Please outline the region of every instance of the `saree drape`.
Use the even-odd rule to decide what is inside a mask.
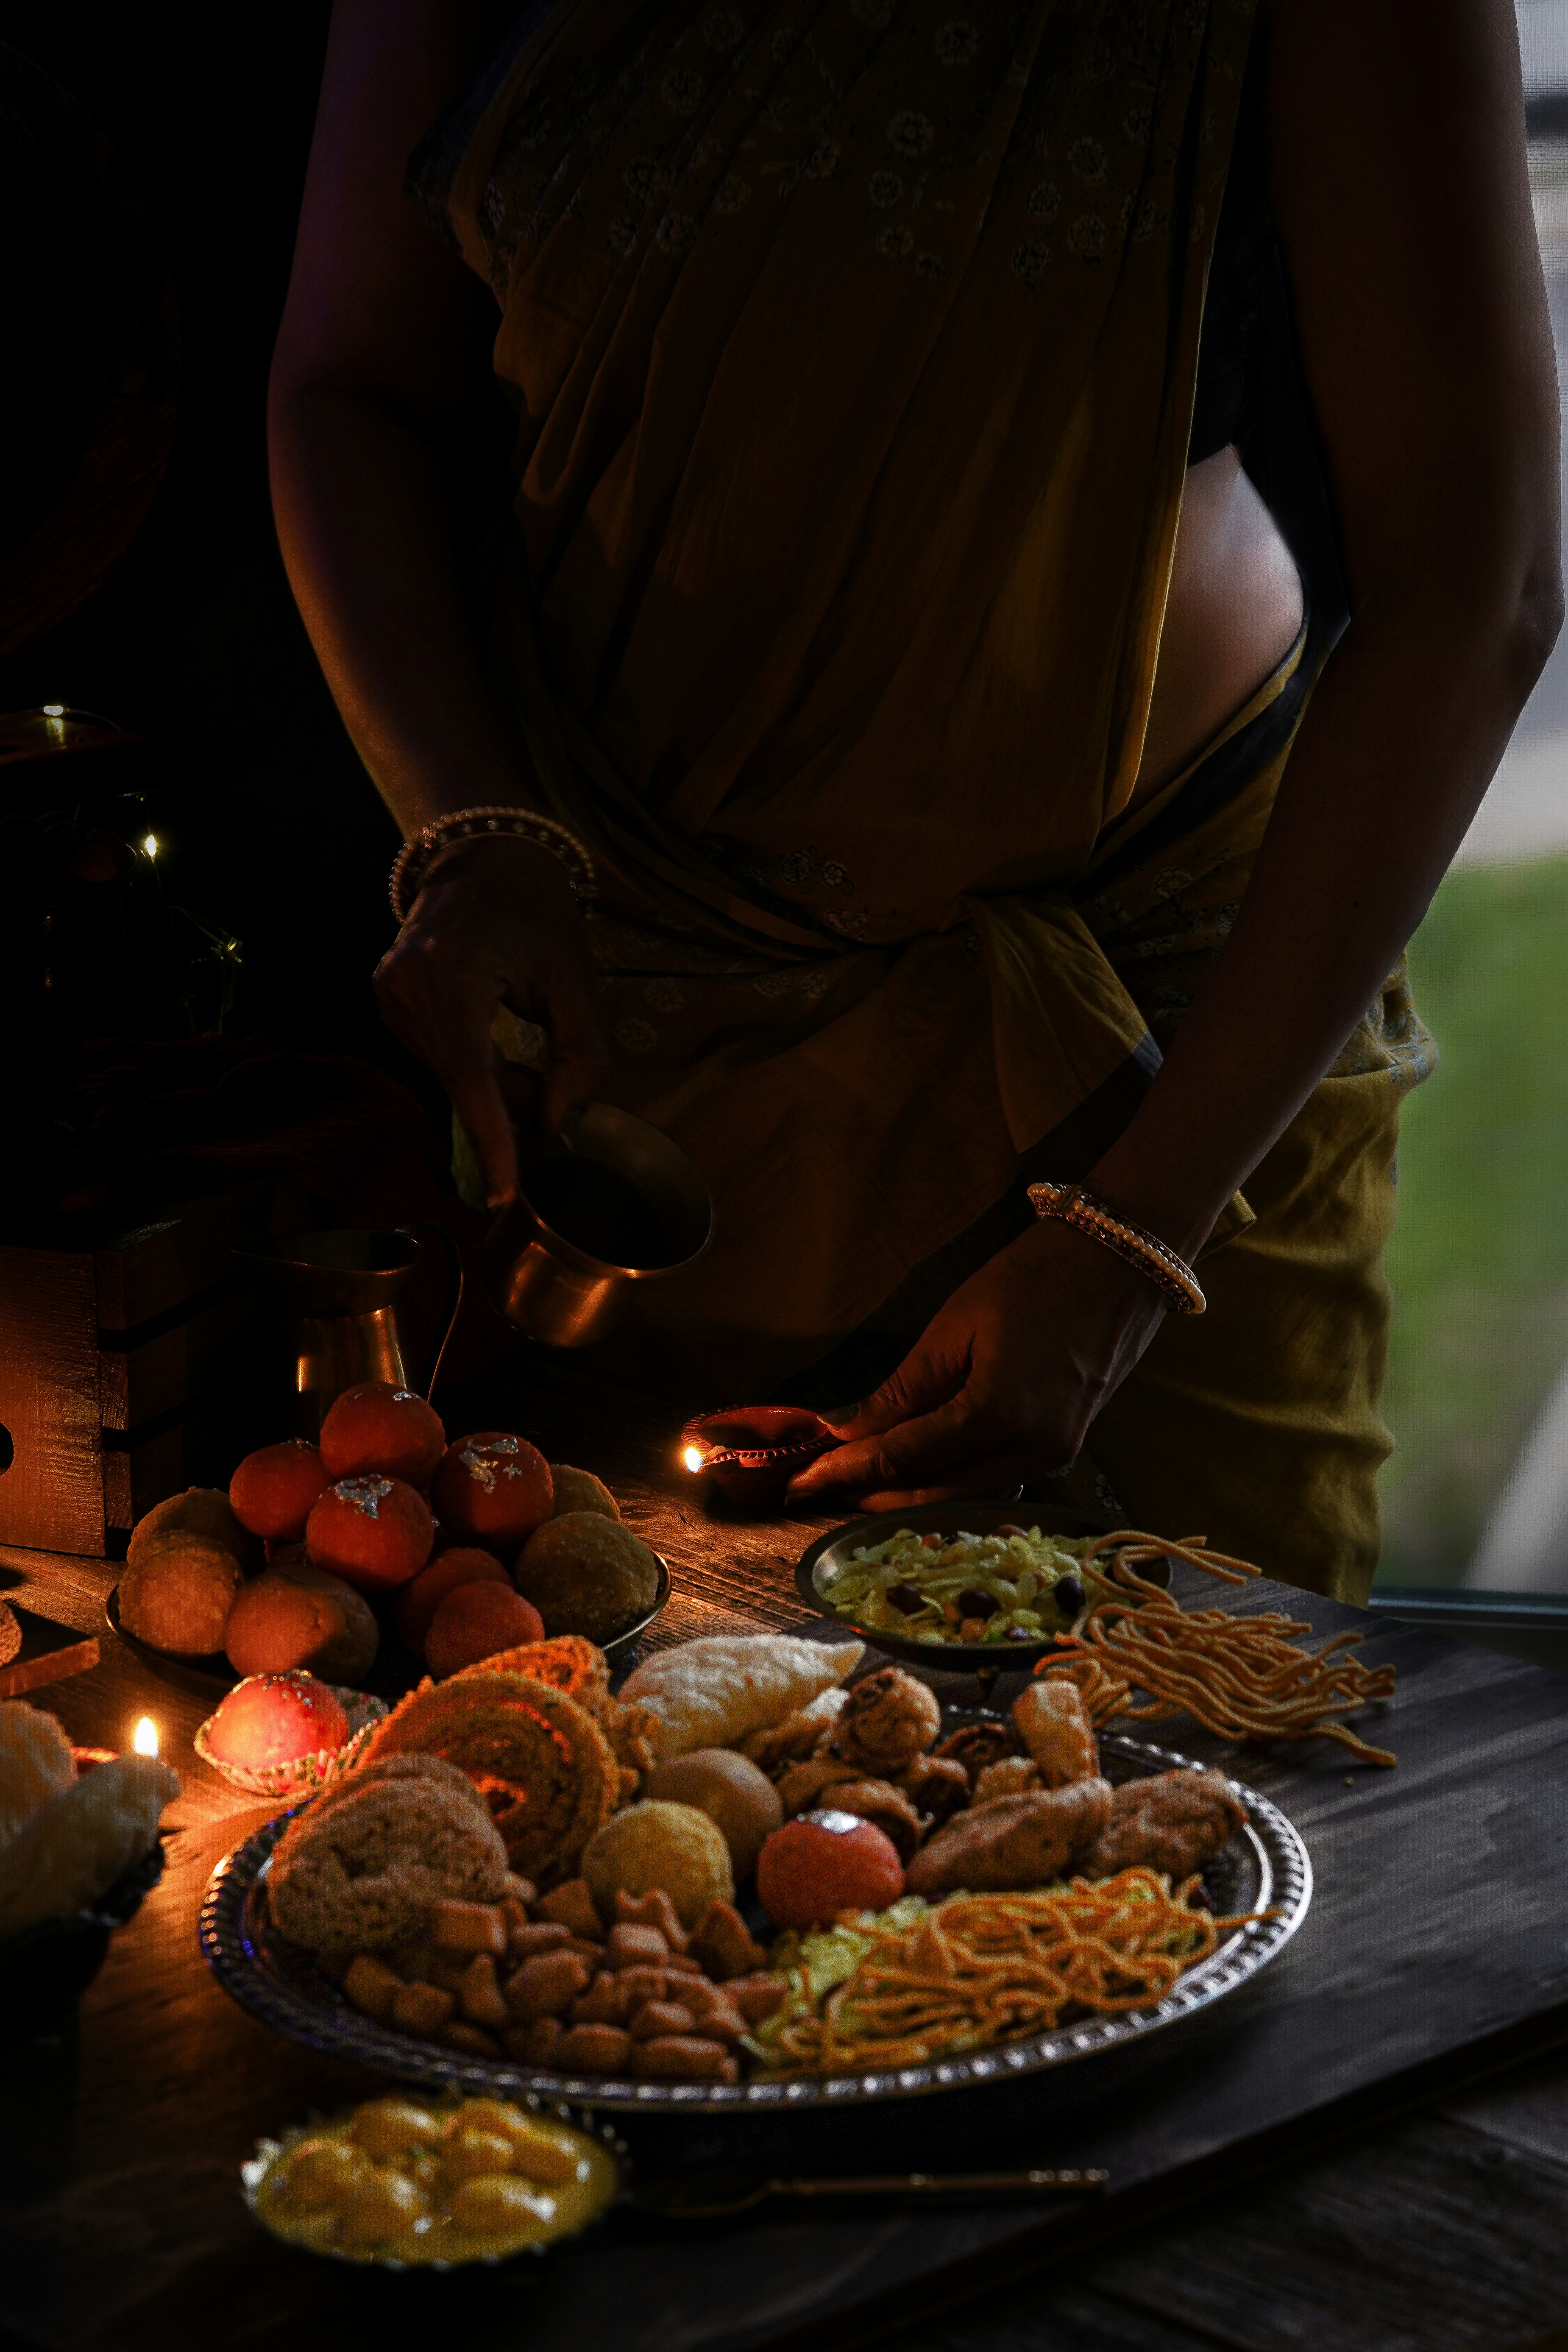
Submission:
[[[700,1266],[647,1291],[643,1340],[722,1398],[758,1393],[858,1324],[995,1205],[1052,1138],[1071,1159],[1125,1123],[1242,892],[1282,758],[1175,850],[1157,827],[1163,801],[1131,818],[1179,512],[1205,278],[1252,26],[1247,0],[562,0],[532,16],[414,161],[413,190],[435,205],[501,307],[494,364],[518,412],[514,500],[476,596],[491,688],[542,803],[589,842],[605,877],[589,922],[620,1059],[610,1091],[682,1141],[715,1192],[720,1238]],[[1130,840],[1160,840],[1146,871]]]

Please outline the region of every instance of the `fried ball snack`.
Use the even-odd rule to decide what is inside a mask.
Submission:
[[[162,1654],[186,1656],[203,1656],[223,1649],[231,1606],[242,1581],[239,1568],[227,1549],[205,1537],[177,1531],[154,1538],[145,1545],[136,1564],[126,1568],[117,1587],[120,1619],[123,1629]]]
[[[783,1811],[787,1819],[803,1813],[826,1800],[824,1793],[837,1783],[860,1778],[859,1768],[832,1756],[817,1756],[784,1772],[776,1784]]]
[[[1035,1888],[1060,1876],[1076,1853],[1091,1843],[1110,1819],[1112,1791],[1104,1780],[1088,1779],[1061,1789],[1001,1798],[959,1815],[918,1852],[908,1872],[908,1891],[932,1898],[962,1889],[973,1893]]]
[[[891,1843],[902,1863],[908,1864],[920,1841],[923,1825],[912,1802],[907,1795],[886,1780],[864,1778],[834,1784],[824,1801],[826,1808],[853,1815],[878,1827]]]
[[[258,1573],[266,1563],[262,1542],[243,1525],[234,1512],[226,1489],[192,1488],[164,1499],[142,1517],[132,1532],[127,1550],[127,1564],[135,1565],[149,1544],[160,1535],[181,1533],[197,1535],[218,1544],[230,1552],[243,1573]]]
[[[894,1664],[871,1674],[851,1687],[836,1728],[834,1744],[838,1755],[872,1775],[893,1776],[909,1769],[917,1757],[931,1748],[941,1730],[941,1707],[934,1695],[923,1683]]]
[[[75,1759],[71,1743],[53,1715],[19,1700],[0,1702],[0,1847],[14,1838],[25,1822],[49,1798],[69,1788],[75,1778]]]
[[[705,1637],[658,1654],[637,1666],[623,1686],[622,1697],[648,1707],[659,1720],[658,1747],[661,1757],[676,1756],[700,1748],[739,1746],[751,1733],[772,1727],[834,1685],[845,1682],[865,1653],[860,1641],[823,1643],[771,1635]]]
[[[775,1727],[751,1734],[740,1744],[741,1751],[775,1781],[793,1764],[806,1760],[829,1738],[849,1695],[847,1690],[835,1685],[805,1707],[795,1709]]]
[[[1077,1780],[1097,1776],[1100,1769],[1099,1752],[1089,1712],[1074,1683],[1063,1680],[1033,1681],[1013,1704],[1012,1719],[1045,1787],[1062,1787]]]
[[[230,1663],[242,1676],[303,1670],[327,1680],[357,1686],[374,1661],[380,1639],[375,1616],[362,1595],[342,1580],[305,1562],[289,1560],[241,1586],[230,1610],[224,1643]]]
[[[642,1895],[657,1889],[668,1895],[682,1927],[689,1932],[715,1901],[732,1904],[735,1889],[729,1848],[717,1824],[705,1812],[685,1803],[646,1801],[614,1815],[598,1829],[582,1851],[582,1872],[601,1919],[607,1924],[616,1919],[616,1895]]]
[[[752,1876],[762,1843],[784,1818],[778,1791],[757,1767],[733,1749],[708,1749],[658,1763],[649,1774],[643,1791],[647,1799],[698,1807],[716,1822],[729,1848],[736,1884],[742,1884]]]
[[[968,1778],[962,1765],[954,1759],[923,1755],[898,1782],[927,1825],[939,1827],[970,1801],[971,1790]]]
[[[618,1522],[622,1516],[615,1498],[605,1485],[592,1473],[568,1465],[550,1465],[554,1499],[554,1516],[589,1510]]]
[[[1125,1783],[1115,1790],[1107,1823],[1077,1859],[1074,1866],[1080,1874],[1094,1879],[1111,1877],[1127,1869],[1144,1865],[1178,1882],[1201,1871],[1247,1822],[1247,1811],[1222,1773],[1185,1768]]]
[[[589,1711],[548,1684],[496,1669],[493,1660],[437,1685],[426,1683],[402,1701],[376,1729],[368,1751],[371,1759],[415,1751],[438,1755],[464,1769],[484,1798],[506,1846],[511,1870],[543,1890],[576,1874],[582,1849],[612,1809],[619,1793],[619,1769],[610,1746]]]
[[[19,1653],[22,1641],[21,1626],[14,1612],[7,1603],[0,1600],[0,1666],[11,1664]]]
[[[1039,1769],[1031,1758],[1026,1756],[1008,1756],[982,1768],[975,1780],[973,1798],[974,1804],[984,1804],[1002,1797],[1026,1793],[1043,1786]]]
[[[438,1680],[487,1661],[503,1650],[538,1638],[543,1631],[538,1611],[509,1584],[482,1580],[461,1583],[440,1601],[426,1635],[425,1658],[432,1675]]]
[[[652,1551],[626,1526],[594,1510],[575,1510],[552,1517],[531,1535],[514,1565],[512,1575],[517,1591],[538,1610],[548,1635],[574,1633],[596,1641],[607,1640],[653,1607],[658,1590],[658,1561]]]
[[[1010,1726],[998,1722],[966,1724],[940,1744],[933,1752],[938,1759],[957,1761],[967,1773],[972,1788],[982,1769],[997,1760],[1019,1753],[1019,1740]]]
[[[180,1791],[179,1779],[167,1765],[149,1758],[129,1755],[100,1765],[44,1801],[0,1852],[0,1941],[47,1919],[68,1917],[89,1906],[153,1848],[163,1810]]]
[[[500,1898],[507,1875],[507,1851],[483,1803],[470,1786],[423,1769],[395,1775],[372,1774],[368,1767],[347,1774],[335,1789],[294,1817],[274,1853],[268,1885],[272,1917],[282,1935],[313,1951],[363,1951],[394,1943],[417,1929],[435,1903],[448,1898],[486,1903]]]

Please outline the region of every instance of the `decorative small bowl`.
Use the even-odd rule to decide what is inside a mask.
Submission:
[[[349,1721],[349,1737],[337,1750],[323,1749],[286,1762],[258,1769],[228,1762],[212,1752],[208,1737],[215,1717],[209,1717],[196,1729],[192,1742],[197,1756],[232,1785],[247,1792],[267,1798],[309,1797],[319,1793],[338,1780],[356,1761],[378,1723],[389,1713],[387,1703],[361,1690],[328,1685],[343,1707]],[[245,1680],[266,1680],[261,1675]]]
[[[843,1443],[837,1432],[816,1412],[793,1405],[762,1405],[731,1408],[698,1417],[686,1424],[680,1434],[681,1460],[693,1475],[710,1475],[726,1497],[748,1509],[763,1514],[780,1506],[790,1480],[805,1465]]]

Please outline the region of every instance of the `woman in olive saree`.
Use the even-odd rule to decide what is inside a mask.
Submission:
[[[488,691],[525,801],[571,827],[598,865],[586,928],[616,1058],[605,1092],[671,1132],[703,1170],[719,1207],[716,1246],[698,1266],[648,1289],[622,1360],[730,1402],[802,1375],[853,1332],[912,1342],[946,1291],[1030,1222],[1022,1187],[1037,1175],[1087,1177],[1133,1117],[1232,930],[1323,655],[1310,630],[1181,772],[1135,798],[1177,537],[1209,262],[1254,28],[1245,0],[563,0],[525,17],[418,150],[410,180],[500,304],[493,366],[516,411],[515,494],[469,604]],[[1167,1317],[1099,1412],[1077,1464],[1033,1464],[1145,1524],[1207,1536],[1304,1586],[1361,1598],[1375,1564],[1389,1233],[1398,1104],[1433,1055],[1397,970],[1206,1239],[1204,1316]],[[496,1045],[522,1059],[517,992],[494,1004]]]

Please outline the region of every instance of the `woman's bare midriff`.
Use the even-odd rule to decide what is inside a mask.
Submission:
[[[1188,468],[1159,657],[1142,757],[1131,803],[1135,804],[1177,774],[1277,667],[1300,630],[1303,593],[1296,565],[1274,520],[1243,470],[1234,448],[1226,448]]]

